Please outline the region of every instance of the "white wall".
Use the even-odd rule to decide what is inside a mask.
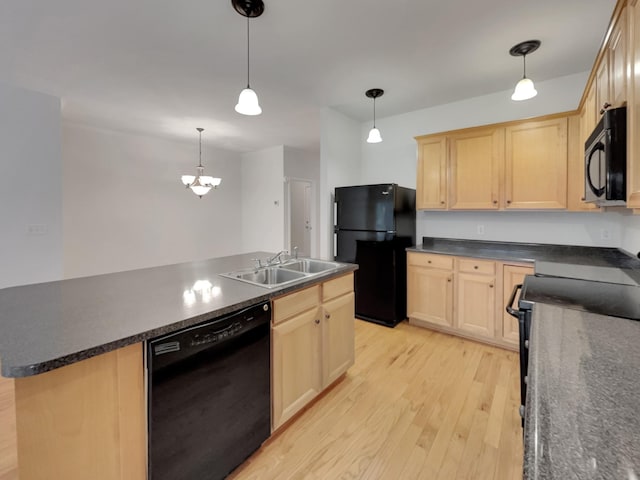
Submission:
[[[198,159],[197,135],[189,144],[154,137],[135,135],[64,123],[63,132],[64,176],[64,244],[65,274],[67,278],[167,264],[238,253],[241,240],[241,203],[240,154],[207,147],[204,136],[202,159],[206,174],[222,177],[222,185],[200,199],[181,184],[180,175],[194,174]]]
[[[321,112],[321,140],[320,163],[320,244],[319,254],[321,258],[333,259],[333,195],[335,187],[362,184],[363,180],[360,163],[362,155],[360,143],[365,142],[366,136],[361,133],[362,126],[357,122],[336,111],[325,107]]]
[[[244,252],[257,251],[270,251],[277,252],[285,248],[284,219],[284,146],[278,146],[258,151],[243,154],[241,170],[242,184],[241,192],[242,198],[242,248]]]
[[[17,88],[0,83],[0,220],[2,227],[0,238],[0,288],[60,279],[62,275],[62,167],[60,137],[60,102],[59,98]]]
[[[627,210],[622,216],[621,227],[622,225],[622,235],[621,248],[634,255],[638,255],[640,251],[640,214],[632,215],[630,211]]]

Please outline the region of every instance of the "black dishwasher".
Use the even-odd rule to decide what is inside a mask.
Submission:
[[[270,436],[270,303],[262,303],[243,310],[148,341],[147,352],[148,385],[149,476],[153,480],[214,480],[224,478],[256,450]]]

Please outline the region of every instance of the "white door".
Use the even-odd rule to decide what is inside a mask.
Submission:
[[[290,192],[290,248],[293,253],[294,247],[297,247],[298,255],[302,257],[311,257],[311,232],[312,228],[311,217],[311,194],[312,186],[310,181],[291,179],[289,184]]]

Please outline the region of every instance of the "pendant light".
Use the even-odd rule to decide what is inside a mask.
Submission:
[[[182,183],[188,188],[189,188],[197,195],[201,198],[211,190],[211,188],[216,188],[221,182],[221,178],[202,175],[204,174],[204,168],[201,162],[202,151],[201,144],[201,140],[203,128],[195,128],[199,133],[199,164],[197,168],[197,176],[187,175],[183,175],[181,178]]]
[[[526,55],[531,53],[538,49],[541,44],[540,40],[531,40],[522,42],[512,47],[509,52],[513,56],[522,56],[523,58],[524,69],[523,78],[518,82],[512,95],[511,99],[515,101],[520,101],[529,99],[535,97],[537,93],[532,80],[526,77]]]
[[[369,98],[373,98],[373,127],[370,131],[367,139],[367,143],[378,143],[382,142],[382,138],[380,132],[375,125],[375,100],[384,94],[384,90],[380,89],[371,89],[366,91],[365,95]]]
[[[260,16],[264,11],[264,4],[262,0],[231,0],[233,6],[238,13],[247,18],[247,87],[241,91],[235,109],[240,114],[253,116],[261,114],[262,110],[259,104],[257,94],[250,88],[250,46],[249,23],[250,18],[255,18]]]

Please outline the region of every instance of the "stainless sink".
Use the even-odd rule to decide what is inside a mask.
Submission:
[[[308,273],[312,274],[325,272],[330,270],[337,269],[340,265],[332,262],[309,259],[301,259],[288,262],[280,266],[281,269],[300,272]]]
[[[288,270],[277,267],[265,267],[256,270],[246,271],[231,272],[228,274],[223,274],[223,276],[267,287],[275,287],[307,277],[304,273],[295,271]]]
[[[222,274],[221,276],[268,288],[273,288],[298,282],[313,278],[325,272],[339,268],[340,264],[332,262],[316,260],[304,258],[302,259],[291,260],[285,263],[275,266],[261,267],[253,269],[245,269]]]

